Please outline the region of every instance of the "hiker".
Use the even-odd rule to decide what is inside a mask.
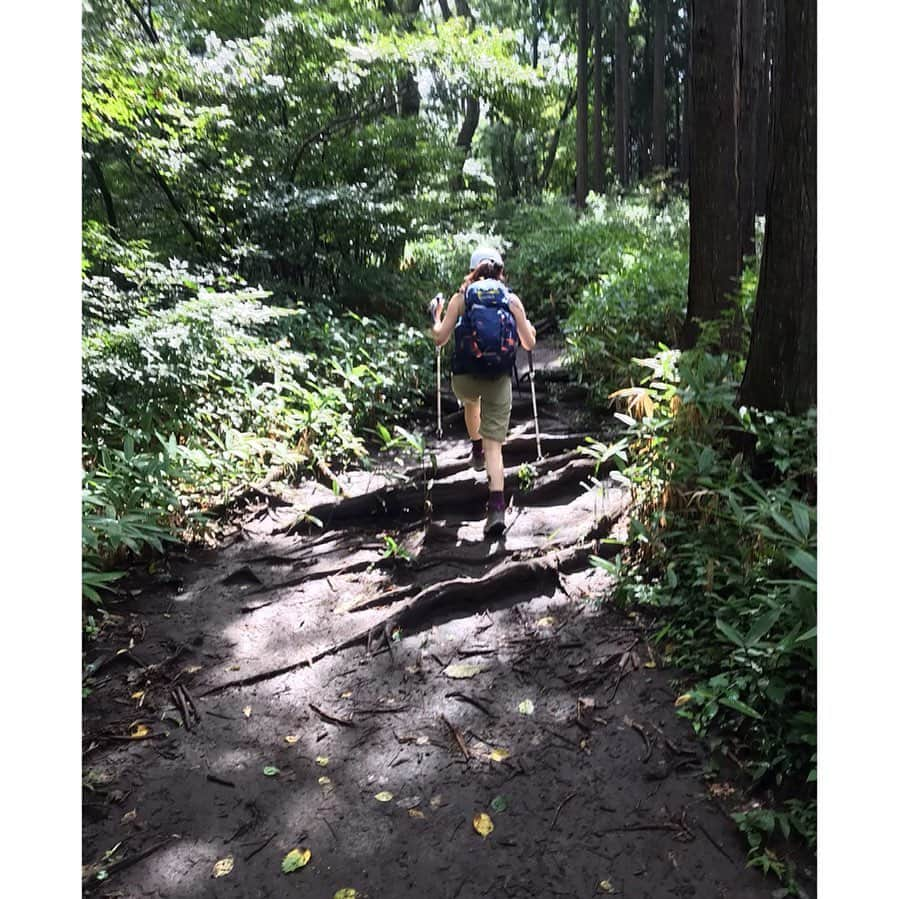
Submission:
[[[433,337],[437,346],[442,346],[454,335],[452,362],[452,390],[463,406],[465,423],[471,443],[471,464],[476,471],[486,468],[489,490],[485,536],[501,534],[505,528],[504,470],[501,447],[507,435],[512,405],[512,378],[518,342],[528,351],[536,345],[536,331],[527,317],[521,299],[506,288],[503,259],[495,248],[479,247],[472,253],[469,273],[449,302],[442,322],[443,300],[439,299],[434,309]]]

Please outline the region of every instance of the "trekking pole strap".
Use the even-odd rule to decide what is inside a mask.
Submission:
[[[532,351],[528,350],[529,374],[529,378],[531,390],[533,411],[536,436],[537,454],[538,460],[543,458],[542,454],[538,416],[534,380],[534,372]]]

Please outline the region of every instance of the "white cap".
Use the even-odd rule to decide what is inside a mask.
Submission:
[[[486,260],[493,261],[501,267],[504,265],[503,260],[498,250],[487,246],[480,246],[472,253],[470,263],[470,270],[474,270],[480,263]]]

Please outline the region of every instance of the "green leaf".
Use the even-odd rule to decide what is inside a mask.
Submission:
[[[754,719],[761,719],[762,715],[746,704],[732,696],[724,696],[719,698],[719,703]]]
[[[793,564],[814,581],[817,581],[817,564],[816,557],[801,549],[795,549],[786,554]]]
[[[719,618],[720,619],[716,619],[716,627],[732,642],[742,649],[745,645],[743,637],[731,626]]]
[[[746,636],[745,641],[745,646],[753,646],[759,642],[771,629],[780,617],[783,610],[781,608],[777,608],[759,617],[754,624]]]

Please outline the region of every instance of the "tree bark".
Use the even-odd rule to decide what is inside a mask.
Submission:
[[[594,40],[593,67],[593,149],[592,188],[598,194],[605,192],[605,153],[603,139],[603,67],[602,36],[603,30],[602,7],[602,0],[593,0],[593,18]]]
[[[463,170],[465,161],[470,153],[474,135],[478,126],[480,115],[480,103],[476,96],[465,96],[463,121],[456,140],[456,147],[463,151],[462,166],[450,179],[450,188],[455,191],[461,190],[464,186]],[[467,0],[456,0],[456,6],[459,16],[465,17],[468,21],[470,30],[474,28],[475,21]],[[441,10],[447,13],[448,7],[441,2]]]
[[[770,174],[767,188],[765,241],[748,359],[741,390],[741,403],[763,409],[800,414],[816,404],[816,260],[816,126],[816,3],[775,0],[778,25],[774,64]]]
[[[538,180],[538,186],[541,190],[545,189],[556,156],[562,128],[576,105],[577,89],[576,85],[569,93],[562,111],[559,121],[550,138],[547,148],[542,171]]]
[[[690,129],[692,120],[691,93],[690,87],[692,76],[692,39],[690,9],[690,2],[687,0],[686,9],[688,24],[687,53],[683,85],[682,117],[680,153],[680,173],[684,182],[688,182],[690,173]]]
[[[589,39],[587,24],[587,0],[578,0],[577,5],[577,100],[576,123],[576,175],[575,204],[578,209],[584,209],[586,205],[588,170],[588,101],[587,54]]]
[[[623,185],[628,183],[629,121],[630,114],[629,105],[629,91],[630,65],[628,35],[629,5],[626,0],[618,0],[615,12],[615,109],[616,125],[615,154],[616,172],[619,180]]]
[[[756,255],[755,232],[757,154],[760,127],[759,106],[763,59],[763,29],[765,0],[741,0],[741,49],[740,72],[739,146],[739,208],[742,258]]]
[[[738,291],[742,265],[738,210],[738,147],[740,0],[719,0],[713,4],[705,0],[691,0],[690,16],[692,41],[691,122],[689,199],[690,207],[690,252],[687,315],[680,344],[686,348],[694,346],[699,334],[699,322],[717,320],[729,305],[728,296]],[[729,335],[721,335],[727,344]]]
[[[118,219],[116,214],[112,196],[102,171],[102,169],[95,157],[91,155],[88,160],[88,163],[102,198],[109,226],[114,231],[118,231]]]
[[[652,111],[653,133],[652,156],[652,167],[656,169],[664,169],[666,164],[666,116],[665,93],[665,45],[667,21],[666,10],[667,0],[656,0],[654,14],[653,59],[653,92]]]
[[[774,0],[763,0],[764,6],[763,45],[763,65],[760,86],[758,130],[757,129],[756,174],[755,179],[757,187],[755,194],[757,215],[765,215],[766,188],[768,177],[768,167],[770,132],[770,113],[771,95],[773,84],[772,75],[773,53],[775,41],[776,25]]]

